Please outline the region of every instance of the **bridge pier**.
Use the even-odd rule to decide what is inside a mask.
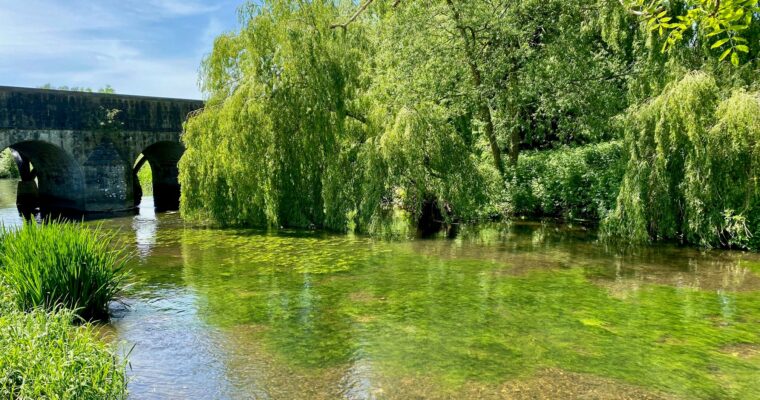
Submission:
[[[20,180],[17,185],[17,194],[16,203],[18,208],[24,213],[30,212],[39,207],[39,196],[36,179],[36,173],[32,170],[32,166],[28,159],[24,158],[18,151],[11,149],[11,154],[16,164],[19,174]]]
[[[121,156],[117,147],[110,138],[105,138],[100,142],[89,153],[83,165],[83,171],[85,179],[85,210],[89,212],[116,212],[128,210],[134,208],[134,201],[132,167]]]

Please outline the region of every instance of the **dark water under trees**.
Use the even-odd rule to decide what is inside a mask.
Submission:
[[[462,231],[458,238],[387,242],[364,237],[296,231],[270,233],[248,230],[211,230],[184,225],[177,214],[153,214],[148,197],[138,216],[106,220],[103,226],[115,229],[136,251],[133,282],[124,301],[130,307],[115,306],[116,317],[104,332],[131,350],[130,391],[135,399],[231,398],[313,399],[428,398],[730,398],[745,399],[760,398],[760,257],[753,254],[661,246],[629,249],[611,248],[597,242],[593,231],[538,223],[503,224]],[[0,180],[0,216],[7,225],[20,222],[13,205],[15,183]]]

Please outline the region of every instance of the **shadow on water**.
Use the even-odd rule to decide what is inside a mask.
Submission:
[[[32,202],[17,202],[17,193],[19,181],[11,179],[0,179],[0,220],[5,226],[10,227],[20,226],[24,220],[35,220],[39,222],[46,220],[91,221],[95,221],[137,216],[151,215],[155,218],[155,210],[153,206],[153,200],[152,196],[146,196],[136,209],[111,212],[86,213],[68,209],[49,209],[41,208]]]

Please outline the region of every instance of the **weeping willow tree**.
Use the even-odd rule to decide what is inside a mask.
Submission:
[[[260,6],[249,4],[241,9],[242,30],[220,36],[202,66],[202,87],[209,97],[205,108],[187,122],[183,139],[187,150],[180,163],[181,211],[185,217],[224,225],[313,226],[341,230],[353,227],[368,231],[394,209],[407,210],[412,221],[420,217],[425,203],[432,201],[444,211],[442,218],[465,218],[476,211],[482,179],[472,157],[438,105],[426,103],[390,110],[377,106],[368,90],[372,80],[374,43],[368,39],[371,26],[356,22],[351,29],[335,29],[334,23],[352,11],[354,2],[271,0]]]
[[[759,249],[760,239],[752,235],[760,231],[760,199],[758,195],[758,179],[760,170],[760,96],[736,90],[726,99],[721,98],[719,88],[714,78],[702,72],[688,74],[683,79],[668,86],[661,95],[633,110],[629,116],[626,143],[630,153],[626,172],[615,209],[605,221],[605,228],[610,234],[640,241],[655,239],[676,239],[705,246],[731,246],[754,249]]]

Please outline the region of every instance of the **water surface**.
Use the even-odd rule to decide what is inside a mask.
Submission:
[[[133,283],[108,330],[110,336],[131,350],[130,391],[134,399],[399,399],[422,398],[546,399],[569,398],[610,399],[760,399],[760,258],[753,254],[662,246],[616,249],[597,242],[594,232],[581,228],[538,223],[511,223],[462,230],[458,238],[389,242],[358,236],[299,231],[211,230],[184,224],[177,214],[155,214],[147,197],[138,215],[104,222],[134,249]],[[0,197],[0,215],[5,221],[15,218],[8,201]],[[0,181],[0,196],[7,190]]]

